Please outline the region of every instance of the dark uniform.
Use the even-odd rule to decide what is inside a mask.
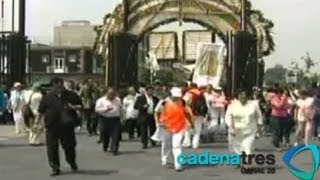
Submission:
[[[75,151],[76,143],[76,139],[74,129],[75,126],[79,125],[80,120],[78,115],[76,111],[71,109],[67,108],[68,104],[75,105],[81,105],[81,100],[79,96],[75,93],[71,91],[64,90],[60,96],[52,92],[48,93],[43,99],[40,104],[39,109],[40,113],[44,114],[44,120],[46,128],[46,135],[47,153],[49,164],[55,174],[60,172],[59,147],[59,141],[65,153],[66,160],[75,172],[78,168],[76,162],[76,149]]]

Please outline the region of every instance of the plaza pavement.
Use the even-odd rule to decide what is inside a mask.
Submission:
[[[242,175],[239,169],[235,169],[234,167],[222,166],[201,167],[197,166],[193,167],[187,167],[184,171],[179,173],[173,170],[161,166],[160,159],[160,147],[142,150],[138,140],[131,142],[125,141],[121,143],[120,152],[120,156],[113,156],[108,153],[103,153],[100,146],[96,144],[97,137],[89,137],[83,132],[77,134],[78,144],[78,162],[80,170],[77,174],[70,173],[70,169],[64,160],[64,156],[62,152],[60,153],[62,175],[54,178],[49,177],[50,170],[47,163],[45,147],[32,147],[28,146],[26,137],[16,137],[12,132],[12,126],[0,126],[0,180],[47,180],[51,179],[64,180],[263,180],[292,180],[296,179],[291,175],[286,167],[282,162],[281,158],[284,152],[274,152],[270,143],[270,138],[262,138],[257,141],[257,153],[273,153],[277,156],[276,163],[276,174]],[[227,143],[204,144],[196,153],[200,153],[208,150],[213,153],[228,153]],[[311,153],[306,153],[299,155],[294,159],[293,164],[298,167],[308,170],[311,166]],[[320,180],[320,170],[315,175],[315,180]],[[194,150],[189,149],[184,152],[194,152]],[[126,135],[123,139],[126,140]]]

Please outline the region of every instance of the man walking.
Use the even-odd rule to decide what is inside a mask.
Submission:
[[[123,104],[125,112],[125,118],[126,128],[128,132],[129,136],[130,141],[131,140],[134,138],[135,130],[137,130],[137,133],[139,137],[140,135],[140,131],[137,124],[137,117],[138,113],[136,109],[134,109],[134,105],[138,95],[135,90],[134,87],[130,87],[128,90],[128,94],[123,100]]]
[[[154,96],[153,95],[153,87],[150,86],[146,88],[145,94],[143,94],[137,98],[134,108],[138,110],[139,111],[138,116],[138,123],[140,124],[140,128],[142,145],[142,149],[146,149],[148,147],[149,139],[154,133],[156,129],[155,121],[154,116],[154,112],[155,108],[159,101],[159,99]],[[156,145],[154,141],[151,140],[151,145],[154,146]],[[149,131],[149,136],[148,134]]]
[[[172,154],[174,158],[174,166],[177,171],[182,171],[182,166],[178,162],[178,157],[182,152],[181,142],[183,138],[184,132],[187,130],[188,124],[193,127],[192,111],[185,103],[182,99],[182,92],[180,88],[174,87],[171,91],[171,97],[168,98],[159,103],[156,108],[156,112],[155,116],[157,123],[160,127],[164,129],[163,134],[162,140],[161,157],[162,165],[165,166],[167,165],[170,155]]]
[[[13,113],[13,119],[15,123],[15,130],[16,134],[20,134],[21,133],[26,132],[26,129],[22,114],[22,112],[21,111],[23,106],[26,105],[25,94],[25,89],[24,91],[22,85],[20,82],[16,82],[14,85],[14,89],[11,93],[11,96],[9,102],[9,109],[11,109]]]
[[[94,89],[92,84],[89,84],[89,82],[85,82],[81,89],[80,90],[79,94],[82,100],[83,106],[83,118],[86,122],[87,126],[88,136],[97,135],[98,120],[94,116],[94,112],[95,98],[95,94]]]
[[[119,144],[121,133],[121,117],[123,116],[121,100],[116,95],[116,93],[114,89],[109,89],[106,95],[97,100],[95,108],[96,114],[97,112],[100,116],[101,120],[100,119],[101,131],[101,135],[103,143],[103,151],[106,152],[108,151],[110,138],[111,138],[111,151],[115,156],[118,155]]]
[[[60,142],[65,153],[66,160],[70,165],[73,172],[75,172],[79,169],[76,163],[76,139],[75,135],[74,128],[79,125],[80,118],[76,112],[82,108],[81,100],[77,94],[71,91],[66,90],[63,85],[63,80],[59,78],[52,78],[51,83],[52,87],[50,91],[42,100],[39,107],[39,114],[44,115],[44,119],[46,130],[46,137],[47,153],[49,164],[52,169],[51,176],[56,176],[61,173],[60,169],[59,150],[59,142]]]

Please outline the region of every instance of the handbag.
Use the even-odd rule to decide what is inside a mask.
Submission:
[[[34,116],[34,115],[30,107],[30,105],[32,98],[35,93],[33,92],[30,96],[28,103],[26,105],[22,106],[21,111],[24,121],[25,124],[29,129],[31,125],[30,123],[30,119],[35,117]]]

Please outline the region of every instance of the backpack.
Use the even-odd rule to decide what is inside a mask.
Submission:
[[[203,94],[199,95],[197,95],[193,94],[191,102],[191,108],[194,114],[195,115],[206,116],[208,111],[208,109],[207,105],[206,100]]]

